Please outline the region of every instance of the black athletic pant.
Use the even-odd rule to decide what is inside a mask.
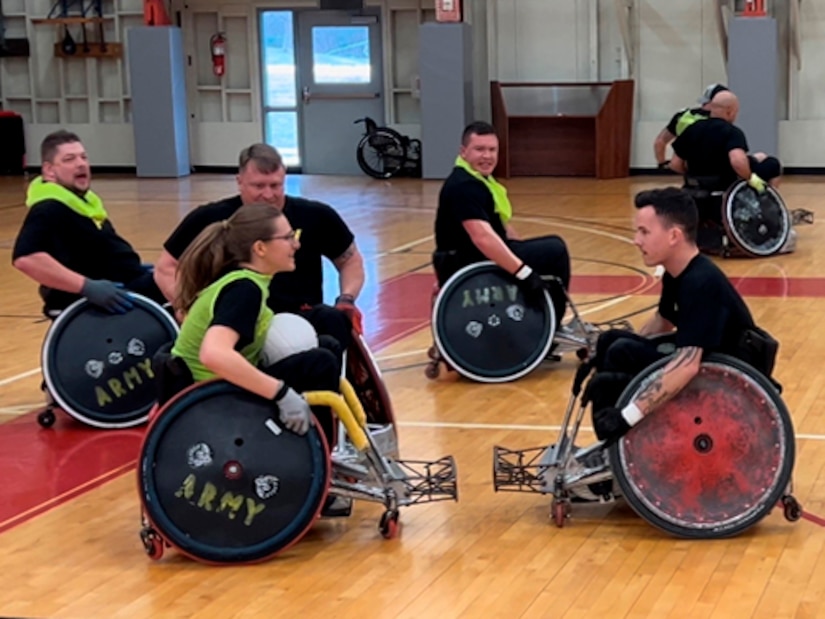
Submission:
[[[571,271],[569,254],[564,240],[555,234],[526,240],[508,240],[507,244],[513,253],[536,272],[544,276],[554,276],[560,280],[560,285],[555,281],[548,283],[549,290],[556,314],[557,324],[561,323],[566,310],[567,300],[564,290],[569,289]],[[440,287],[457,271],[467,265],[484,260],[484,256],[464,256],[452,251],[435,251],[433,255],[433,264]]]
[[[334,352],[340,363],[344,352],[349,348],[352,342],[352,325],[348,317],[342,312],[328,305],[318,304],[298,311],[297,313],[306,319],[315,329],[319,337],[319,345]]]
[[[593,412],[614,405],[623,391],[633,378],[654,362],[668,355],[670,351],[662,345],[672,341],[672,338],[666,336],[649,338],[625,330],[613,329],[600,335],[597,344],[595,362],[596,373],[589,386]]]
[[[549,282],[548,286],[556,315],[557,325],[561,323],[565,313],[567,304],[567,299],[564,291],[569,289],[571,271],[569,254],[564,240],[556,234],[524,240],[508,240],[507,244],[516,256],[542,276],[553,276],[559,279],[563,290],[556,281]]]
[[[263,369],[266,373],[283,381],[294,390],[300,393],[308,391],[327,391],[340,392],[341,363],[334,353],[325,348],[317,348],[289,356]],[[335,432],[335,419],[329,407],[320,407],[314,406],[312,409],[321,426],[330,449],[334,446]]]

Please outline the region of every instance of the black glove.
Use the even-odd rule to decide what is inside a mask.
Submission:
[[[670,160],[666,160],[666,161],[658,163],[656,167],[660,170],[667,170],[671,168],[669,168],[670,162]]]
[[[616,441],[629,431],[630,426],[622,414],[621,410],[615,407],[606,407],[593,412],[593,425],[597,438],[610,444]]]
[[[296,434],[303,435],[308,432],[311,422],[311,408],[304,398],[283,382],[282,385],[273,399],[279,409],[279,418],[285,427]]]
[[[108,280],[96,280],[86,279],[81,290],[81,294],[91,303],[112,313],[125,313],[133,307],[133,303],[123,285],[119,283],[115,283]]]
[[[520,287],[528,305],[535,307],[543,307],[546,303],[545,292],[547,288],[545,283],[539,274],[526,264],[522,263],[514,275],[521,283]]]

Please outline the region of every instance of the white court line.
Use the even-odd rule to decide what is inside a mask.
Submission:
[[[374,256],[376,258],[380,258],[405,251],[420,244],[427,242],[433,239],[435,235],[429,235],[429,236],[418,239],[398,246],[389,250],[379,253]]]
[[[21,379],[40,373],[40,368],[36,368],[13,376],[2,380],[0,380],[0,387],[1,387]]]
[[[551,431],[558,432],[561,428],[557,425],[502,424],[467,423],[457,422],[427,422],[405,421],[396,421],[397,425],[404,427],[435,428],[450,429],[491,430],[526,431]],[[796,439],[808,440],[825,441],[825,435],[819,434],[795,434]],[[581,426],[579,431],[585,431],[592,432],[592,428],[588,426]]]

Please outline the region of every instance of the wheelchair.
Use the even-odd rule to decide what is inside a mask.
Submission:
[[[387,393],[373,359],[360,334],[353,333],[353,342],[346,356],[345,372],[353,379],[341,378],[341,395],[329,392],[310,392],[303,394],[311,405],[331,406],[341,424],[335,446],[329,454],[325,436],[316,423],[304,437],[282,429],[271,403],[220,380],[191,385],[170,399],[153,415],[141,451],[138,468],[139,485],[143,508],[141,538],[148,557],[160,560],[166,547],[173,547],[193,559],[212,564],[249,563],[267,560],[298,541],[313,524],[328,495],[380,503],[385,507],[377,527],[384,538],[391,539],[399,533],[399,508],[420,503],[458,499],[455,461],[449,455],[434,461],[399,460],[394,416]]]
[[[545,291],[545,303],[539,308],[525,302],[518,281],[489,260],[465,266],[454,273],[439,290],[432,306],[431,322],[434,344],[427,352],[430,360],[424,372],[429,379],[437,379],[442,364],[471,380],[487,383],[514,381],[528,374],[550,356],[575,351],[580,360],[592,355],[601,326],[584,322],[575,305],[565,291],[572,319],[557,332],[555,311],[549,293]],[[616,326],[629,328],[628,324],[622,323]]]
[[[711,539],[735,536],[754,526],[779,505],[788,521],[797,521],[802,515],[802,508],[790,493],[795,454],[793,423],[775,385],[751,366],[729,355],[709,354],[703,362],[699,373],[680,393],[634,427],[623,438],[606,447],[603,441],[581,449],[574,445],[587,404],[587,389],[574,415],[581,388],[591,368],[584,363],[577,372],[557,442],[549,446],[520,450],[494,447],[494,490],[552,494],[550,517],[561,528],[571,516],[571,503],[592,501],[609,502],[622,497],[640,517],[653,526],[673,536],[692,539]],[[629,383],[616,404],[620,408],[632,401],[648,385],[659,378],[670,356],[649,366]]]
[[[749,186],[745,180],[736,181],[724,191],[705,188],[719,186],[719,179],[686,177],[684,190],[695,199],[700,215],[700,228],[698,232],[698,244],[703,251],[728,257],[767,257],[788,251],[792,234],[792,217],[778,192],[768,185],[762,195]]]
[[[84,299],[77,300],[56,315],[46,334],[41,351],[41,363],[47,404],[38,415],[38,423],[43,427],[51,427],[56,421],[56,410],[61,410],[70,416],[90,426],[106,429],[128,428],[145,423],[156,398],[155,376],[151,359],[159,348],[175,339],[179,327],[170,314],[155,302],[141,295],[130,293],[135,307],[123,314],[111,314],[96,307]]]

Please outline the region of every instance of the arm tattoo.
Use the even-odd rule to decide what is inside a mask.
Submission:
[[[354,255],[355,251],[355,244],[353,243],[339,256],[334,260],[334,263],[339,266],[340,266],[348,260]]]
[[[701,353],[701,349],[697,347],[687,347],[679,349],[675,356],[665,367],[661,375],[644,388],[640,393],[636,399],[637,405],[640,405],[647,414],[674,396],[676,391],[664,389],[663,380],[666,375],[694,362]]]

